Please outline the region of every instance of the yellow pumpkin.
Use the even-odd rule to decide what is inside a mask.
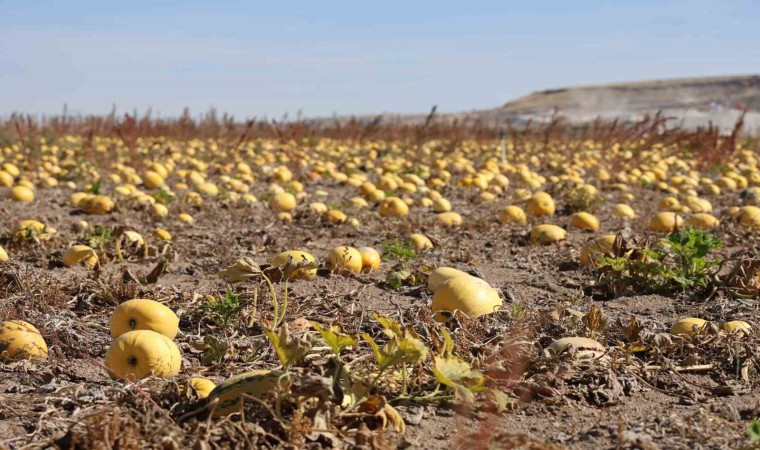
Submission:
[[[555,204],[553,199],[548,193],[542,192],[538,192],[529,199],[526,206],[526,210],[530,215],[539,217],[542,216],[552,216],[555,212]]]
[[[675,231],[683,225],[683,219],[677,214],[673,212],[658,212],[651,220],[649,224],[649,230],[657,232],[670,233]]]
[[[111,337],[116,338],[128,332],[135,330],[150,330],[166,336],[170,339],[174,339],[179,331],[179,319],[171,309],[164,305],[153,300],[145,299],[133,299],[122,303],[116,307],[110,319]]]
[[[434,200],[432,205],[433,209],[436,213],[443,213],[451,211],[452,207],[450,202],[445,198],[441,197]]]
[[[179,373],[181,366],[181,353],[173,341],[166,336],[151,330],[142,329],[127,332],[122,334],[113,341],[106,354],[105,363],[112,378],[122,378],[137,380],[153,375],[162,378],[172,377]]]
[[[435,293],[435,292],[440,285],[452,278],[462,276],[471,276],[467,273],[454,268],[448,267],[439,267],[432,271],[428,277],[427,285],[431,292]]]
[[[581,229],[594,230],[598,230],[600,225],[598,218],[591,214],[586,212],[577,212],[571,215],[570,225],[576,228]]]
[[[98,257],[94,249],[86,245],[73,245],[64,255],[62,261],[65,267],[71,267],[78,264],[83,263],[89,268],[93,268],[98,262]]]
[[[278,213],[288,213],[296,209],[296,200],[292,193],[285,192],[281,192],[273,195],[269,202],[269,208]]]
[[[341,211],[332,209],[323,214],[323,219],[329,222],[334,224],[338,224],[346,222],[348,218],[346,214]]]
[[[362,257],[358,250],[352,247],[344,246],[340,246],[331,250],[327,257],[327,267],[333,272],[346,275],[350,273],[360,274],[362,267]]]
[[[388,197],[383,200],[380,205],[379,212],[380,216],[387,217],[402,217],[408,215],[409,211],[408,205],[401,199],[397,197]]]
[[[410,235],[409,242],[418,250],[427,250],[433,248],[433,244],[431,240],[427,236],[417,233]]]
[[[180,385],[180,393],[184,394],[191,390],[197,394],[199,398],[203,399],[208,397],[211,392],[215,389],[216,385],[213,381],[205,378],[197,377],[191,377],[184,383]]]
[[[8,320],[0,324],[0,360],[31,359],[46,359],[48,354],[48,349],[44,339],[38,329],[26,322],[19,320]]]
[[[538,225],[532,228],[530,232],[530,239],[533,244],[547,245],[561,241],[565,239],[567,234],[566,230],[558,226],[550,224],[541,224],[543,225]]]
[[[297,250],[292,251],[287,251],[277,254],[271,259],[270,264],[275,267],[281,267],[290,261],[294,264],[304,262],[308,263],[315,262],[315,258],[308,252]],[[309,268],[300,268],[293,271],[289,280],[309,280],[313,279],[317,272],[317,268],[307,269]]]
[[[751,332],[752,328],[747,322],[743,321],[735,320],[736,321],[731,321],[721,324],[721,330],[728,334],[732,333],[736,330],[742,330],[747,333]]]
[[[362,270],[367,270],[371,271],[379,269],[381,262],[381,257],[379,253],[374,248],[370,247],[361,247],[357,249],[361,255],[362,259]]]
[[[461,319],[462,315],[472,318],[476,318],[493,312],[502,305],[502,300],[496,290],[483,280],[472,276],[457,276],[447,280],[435,290],[432,302],[432,309],[435,313],[434,319],[439,322],[444,322],[450,318],[452,313]]]
[[[159,228],[154,229],[154,236],[159,239],[165,241],[171,241],[172,237],[170,233],[167,230]]]
[[[144,185],[149,189],[155,189],[160,187],[164,185],[164,178],[158,173],[149,169],[143,176],[142,180]]]
[[[612,213],[614,217],[624,218],[632,220],[636,218],[636,215],[633,209],[628,205],[620,203],[615,206]]]
[[[20,202],[30,202],[34,201],[35,196],[33,190],[25,186],[21,185],[17,185],[12,188],[9,194],[9,198],[15,201]]]
[[[451,227],[460,226],[463,221],[461,215],[455,212],[447,212],[441,213],[436,215],[436,223],[445,227]]]
[[[672,326],[671,330],[671,334],[676,335],[687,335],[694,334],[696,329],[696,333],[698,333],[706,326],[708,322],[706,320],[698,318],[685,318],[678,321]]]
[[[719,227],[720,222],[717,218],[712,215],[708,213],[697,213],[688,218],[683,224],[688,227],[692,227],[701,230],[710,230]]]
[[[525,213],[521,207],[514,205],[507,205],[501,212],[501,222],[505,224],[509,224],[513,223],[520,224],[527,224],[527,218]]]
[[[96,195],[82,199],[79,205],[84,209],[85,213],[95,215],[106,214],[113,210],[114,206],[114,202],[110,197],[101,195]]]

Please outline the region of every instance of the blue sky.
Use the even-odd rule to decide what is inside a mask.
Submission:
[[[568,85],[673,77],[760,73],[760,1],[498,1],[359,1],[125,1],[0,1],[3,16],[0,37],[0,116],[15,111],[38,114],[60,113],[65,102],[74,113],[108,113],[114,103],[120,112],[151,109],[162,116],[178,115],[185,106],[200,114],[212,106],[240,117],[277,117],[302,111],[305,116],[391,112],[425,112],[435,103],[443,111],[464,111],[495,106],[532,91]]]

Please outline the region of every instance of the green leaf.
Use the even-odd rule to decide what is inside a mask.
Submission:
[[[747,432],[749,438],[751,442],[756,442],[760,441],[760,421],[752,421],[749,425]]]
[[[357,338],[344,332],[340,324],[335,323],[328,328],[325,328],[316,322],[310,321],[313,328],[318,332],[319,332],[326,344],[332,349],[337,357],[343,349],[352,346],[356,346],[358,342]]]
[[[421,341],[415,338],[401,338],[395,337],[381,348],[369,334],[365,333],[361,337],[369,343],[372,348],[381,371],[393,366],[406,363],[416,364],[427,358],[427,349]]]
[[[485,379],[482,373],[472,369],[468,363],[455,357],[444,358],[438,357],[434,357],[434,373],[438,381],[442,384],[455,389],[459,386],[463,386],[470,390],[479,390],[483,385]]]
[[[274,347],[283,367],[287,369],[291,365],[300,360],[311,350],[312,346],[310,342],[303,338],[296,338],[290,335],[289,328],[285,325],[281,325],[277,334],[271,329],[264,328],[264,331]]]

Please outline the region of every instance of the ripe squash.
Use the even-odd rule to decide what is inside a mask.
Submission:
[[[0,360],[31,359],[43,359],[47,358],[48,352],[47,346],[39,330],[29,323],[19,320],[11,320],[0,323]]]
[[[135,380],[144,378],[152,374],[161,378],[167,378],[178,374],[181,367],[181,353],[173,341],[169,338],[154,331],[142,329],[128,332],[121,335],[113,341],[107,352],[105,359],[105,364],[110,370],[112,378],[124,378]]]
[[[123,334],[135,330],[150,330],[162,334],[170,339],[174,339],[178,332],[179,319],[171,309],[161,303],[147,299],[133,299],[122,303],[115,309],[110,319],[110,328],[112,337],[117,338]]]
[[[294,264],[302,262],[315,262],[315,258],[308,252],[297,250],[282,252],[273,257],[270,262],[273,267],[284,267],[289,260]],[[316,268],[309,269],[307,268],[301,268],[294,270],[290,277],[290,280],[309,280],[313,279],[317,272]]]
[[[493,312],[502,305],[502,300],[497,291],[485,281],[475,277],[467,275],[468,276],[456,276],[446,281],[435,290],[432,302],[432,310],[436,313],[434,317],[437,322],[444,322],[450,318],[450,314],[455,314],[460,318],[464,315],[471,318],[476,318]]]
[[[352,247],[344,246],[340,246],[331,250],[327,257],[327,266],[332,272],[347,275],[351,273],[359,274],[362,269],[362,257],[359,251]]]

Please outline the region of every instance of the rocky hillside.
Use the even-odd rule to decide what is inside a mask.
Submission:
[[[644,112],[662,109],[692,109],[706,111],[720,111],[728,109],[747,109],[760,111],[760,76],[734,76],[730,77],[698,78],[650,81],[564,88],[540,91],[508,102],[500,109],[507,113],[519,115],[544,114],[551,111],[554,107],[567,114],[608,114]]]
[[[690,128],[715,124],[725,131],[730,131],[743,110],[747,110],[744,131],[751,134],[760,135],[760,75],[708,77],[633,82],[551,89],[532,93],[508,102],[501,107],[457,113],[438,114],[439,119],[479,119],[491,123],[504,123],[508,120],[518,124],[531,120],[535,122],[549,121],[555,111],[572,123],[579,124],[600,118],[612,120],[635,121],[640,119],[646,114],[653,114],[660,111],[670,119],[669,125]],[[396,116],[385,114],[386,120],[399,120],[403,122],[417,123],[425,120],[425,114]],[[360,119],[372,120],[374,116]]]

